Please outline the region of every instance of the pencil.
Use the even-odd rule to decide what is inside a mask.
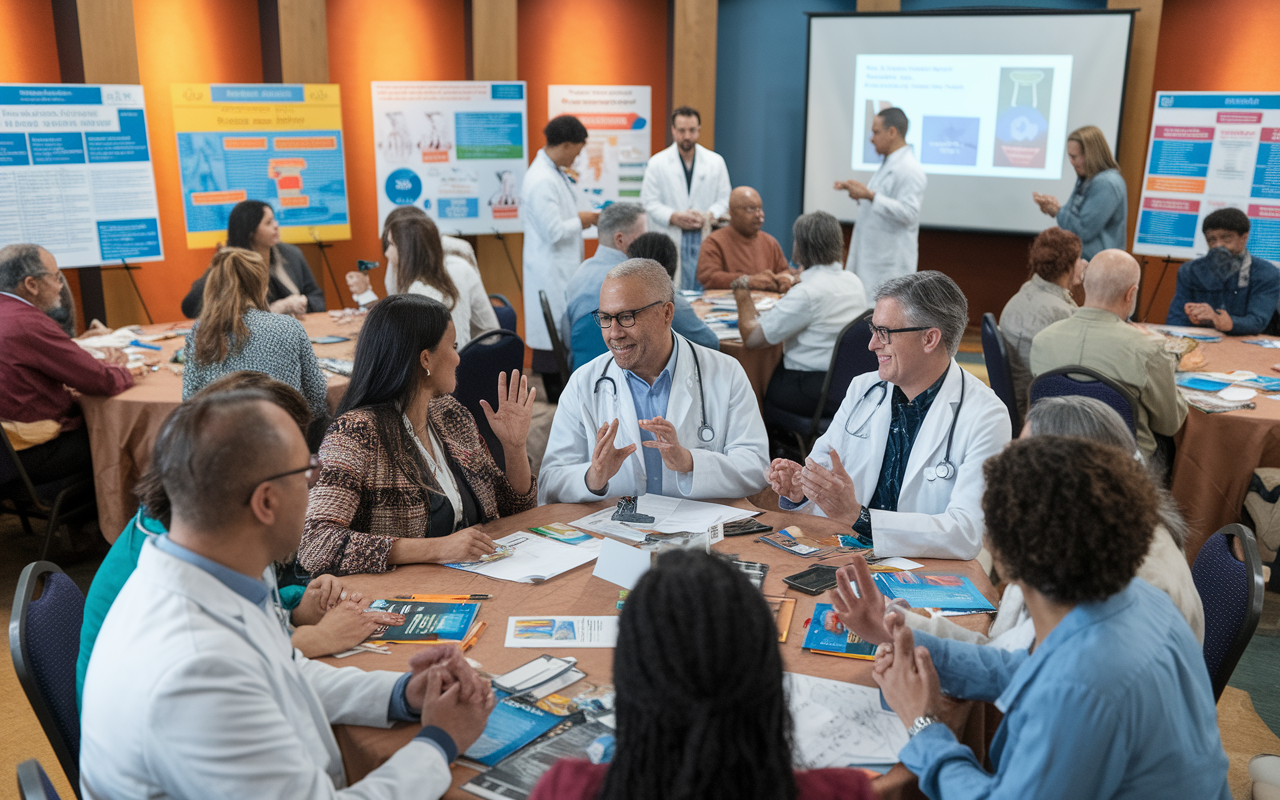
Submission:
[[[493,595],[487,594],[459,594],[455,595],[445,594],[411,594],[409,595],[398,595],[391,599],[400,600],[427,602],[463,602],[485,600],[491,599]]]
[[[461,644],[461,648],[464,652],[474,645],[480,636],[487,628],[487,623],[482,621],[473,626],[473,629],[468,634]]]

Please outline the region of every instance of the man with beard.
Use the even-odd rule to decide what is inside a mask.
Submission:
[[[1280,300],[1280,271],[1271,263],[1251,255],[1247,248],[1250,223],[1245,213],[1237,208],[1228,207],[1216,210],[1205,217],[1202,228],[1209,250],[1205,256],[1183,264],[1178,272],[1176,290],[1167,315],[1167,323],[1173,325],[1210,327],[1232,335],[1253,335],[1270,328]]]

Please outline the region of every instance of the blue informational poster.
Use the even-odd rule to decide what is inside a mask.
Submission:
[[[0,244],[27,242],[40,245],[52,253],[62,268],[163,259],[155,186],[142,86],[126,85],[0,84]]]

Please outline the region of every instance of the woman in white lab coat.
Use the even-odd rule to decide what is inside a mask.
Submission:
[[[533,349],[533,372],[541,373],[549,402],[555,402],[562,387],[540,302],[539,291],[546,292],[555,322],[558,326],[566,313],[568,279],[584,259],[583,230],[595,224],[599,212],[579,210],[570,177],[561,171],[572,164],[585,145],[587,138],[586,128],[575,116],[563,115],[551,120],[544,129],[547,143],[535,156],[526,173],[521,189],[521,215],[524,221],[523,288],[526,344]]]

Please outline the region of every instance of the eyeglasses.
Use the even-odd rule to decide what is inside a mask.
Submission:
[[[649,308],[668,302],[664,300],[659,300],[637,309],[621,312],[615,315],[605,314],[597,310],[592,313],[592,317],[600,328],[609,329],[615,319],[623,327],[633,327],[635,323],[635,318],[638,313]]]
[[[908,332],[912,332],[929,330],[931,326],[908,327],[892,329],[876,325],[868,320],[868,326],[875,337],[883,344],[890,344],[891,334]]]
[[[300,473],[305,473],[308,489],[313,488],[316,484],[321,466],[318,455],[312,454],[307,466],[280,473],[258,481],[254,486],[244,504],[249,505],[256,489],[264,483]]]

